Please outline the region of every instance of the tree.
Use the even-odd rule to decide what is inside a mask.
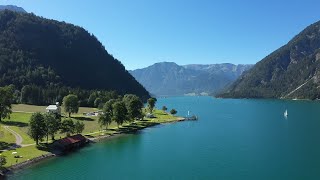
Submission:
[[[82,133],[85,127],[85,124],[83,122],[77,121],[76,122],[74,125],[74,132],[78,134]]]
[[[148,108],[150,113],[152,113],[155,106],[155,104],[157,100],[158,99],[151,97],[153,98],[149,98],[147,102],[148,102]]]
[[[98,92],[95,92],[91,93],[88,100],[88,104],[90,107],[94,107],[94,102],[98,96],[97,93]]]
[[[170,112],[170,114],[174,115],[178,112],[174,109],[171,109]]]
[[[104,105],[101,103],[103,103],[101,98],[96,98],[94,102],[94,107],[101,109],[102,108],[100,107]],[[102,104],[103,105],[101,105],[101,104]]]
[[[101,127],[105,126],[107,130],[108,125],[110,125],[112,121],[113,111],[112,105],[117,101],[113,99],[112,99],[108,101],[107,101],[103,107],[103,113],[99,115],[99,117],[98,121]]]
[[[69,119],[64,119],[66,120],[62,121],[60,130],[62,130],[59,132],[63,133],[66,133],[67,136],[69,136],[75,132],[75,125],[73,121],[71,120],[73,119],[67,118]]]
[[[5,156],[0,155],[0,167],[2,167],[7,163],[6,158]]]
[[[59,131],[61,123],[61,119],[60,115],[52,114],[53,113],[48,113],[44,115],[44,120],[45,118],[47,132],[46,137],[47,135],[47,140],[48,142],[48,137],[51,136],[51,139],[54,140],[55,133],[57,133]]]
[[[29,126],[29,133],[28,133],[30,137],[34,140],[35,140],[37,145],[39,144],[39,140],[41,140],[47,135],[47,131],[46,124],[44,117],[41,113],[33,113],[30,119]]]
[[[165,106],[163,106],[162,109],[165,113],[167,111],[167,107]]]
[[[10,114],[12,113],[11,106],[14,92],[14,88],[11,84],[10,86],[0,87],[0,120],[1,122],[2,118],[10,118]]]
[[[112,112],[111,114],[108,110],[107,112],[103,107],[103,113],[99,115],[98,124],[99,122],[101,129],[104,125],[106,128],[107,130],[108,125],[111,124],[112,120]]]
[[[114,99],[112,99],[108,101],[104,104],[103,109],[103,111],[108,112],[112,114],[113,108],[113,104],[118,101]]]
[[[63,104],[65,112],[66,112],[70,115],[68,116],[71,117],[71,113],[77,113],[79,109],[79,101],[77,96],[72,94],[70,94],[66,96],[63,99]]]
[[[128,116],[129,120],[134,120],[141,117],[142,113],[143,104],[139,97],[135,95],[131,94],[126,94],[123,98],[123,102],[125,103],[127,111],[128,111]]]
[[[127,118],[127,110],[125,106],[125,103],[121,101],[119,101],[115,102],[112,106],[113,110],[113,113],[112,120],[116,122],[119,128],[119,125],[122,125]]]

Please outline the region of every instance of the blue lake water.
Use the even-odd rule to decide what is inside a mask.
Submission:
[[[302,101],[217,99],[210,97],[173,97],[158,99],[157,105],[160,109],[165,104],[169,109],[175,108],[180,116],[186,115],[188,110],[199,116],[200,120],[161,125],[146,129],[137,134],[120,137],[101,143],[97,143],[65,157],[57,158],[43,162],[18,172],[8,178],[11,179],[93,179],[198,179],[269,179],[320,179],[320,102]],[[288,109],[288,119],[283,116],[284,110]]]

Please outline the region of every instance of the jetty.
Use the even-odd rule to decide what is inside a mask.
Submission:
[[[186,120],[198,120],[198,117],[194,115],[193,116],[189,116],[183,118]]]
[[[186,117],[184,117],[184,120],[198,120],[198,117],[195,115],[190,115],[190,111],[188,111],[188,113]]]

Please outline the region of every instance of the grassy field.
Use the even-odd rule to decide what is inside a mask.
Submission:
[[[32,114],[32,113],[17,112],[13,112],[10,116],[10,119],[6,118],[7,119],[4,119],[2,123],[11,126],[9,125],[18,126],[28,126],[29,121]]]
[[[79,120],[85,124],[85,128],[82,134],[88,134],[92,137],[96,137],[108,134],[112,135],[116,133],[127,133],[132,132],[151,126],[156,125],[160,123],[164,123],[176,121],[178,118],[164,112],[160,110],[156,110],[152,113],[157,117],[155,118],[146,118],[141,121],[137,121],[130,123],[126,123],[118,128],[117,124],[113,122],[110,126],[109,124],[107,131],[105,128],[101,128],[98,122],[98,117],[93,116],[91,117],[84,116],[83,113],[96,111],[98,109],[92,108],[80,107],[78,114],[72,114],[71,118],[75,121]],[[1,126],[7,125],[13,130],[22,136],[23,140],[22,144],[33,144],[36,142],[30,138],[27,133],[28,131],[28,124],[31,116],[33,112],[45,112],[45,106],[36,106],[30,105],[21,104],[17,105],[13,105],[13,112],[10,119],[6,119],[2,120],[1,124],[0,133],[0,148],[3,149],[9,145],[15,142],[15,137],[10,133]],[[5,166],[7,167],[26,160],[40,156],[47,153],[46,151],[38,150],[35,145],[31,145],[31,146],[19,148],[15,150],[13,150],[2,152],[2,155],[6,156],[7,160],[7,164]],[[22,158],[14,158],[13,151],[18,152],[18,155],[22,156]],[[57,134],[56,137],[57,139],[66,135],[63,134]],[[62,119],[69,118],[67,117],[63,117]]]
[[[28,124],[32,113],[17,112],[13,112],[11,115],[10,119],[7,118],[7,119],[2,120],[1,124],[9,126],[9,128],[13,130],[22,136],[23,139],[22,144],[29,144],[36,143],[28,136],[27,131],[28,133]],[[0,148],[3,149],[5,148]]]
[[[45,110],[47,106],[38,106],[23,104],[13,104],[12,107],[12,111],[14,112],[18,111],[19,112],[45,112]]]
[[[153,114],[154,114],[156,118],[145,118],[145,119],[150,121],[153,122],[162,123],[166,123],[170,122],[177,121],[177,120],[179,117],[174,116],[161,110],[154,110]]]
[[[15,142],[16,141],[15,136],[1,126],[0,129],[0,149],[4,149],[11,145],[13,145]]]
[[[8,167],[17,163],[18,163],[29,160],[30,159],[41,156],[41,155],[48,154],[48,152],[47,151],[43,151],[36,148],[36,146],[27,146],[29,147],[24,147],[12,150],[6,151],[1,153],[1,155],[6,157],[7,162],[5,166],[6,167]],[[23,157],[20,158],[16,158],[13,156],[18,155]],[[17,154],[12,154],[12,152],[17,152]]]
[[[12,111],[15,112],[25,112],[29,113],[40,112],[46,112],[46,107],[48,106],[39,106],[23,104],[16,104],[12,105]],[[82,114],[86,112],[90,112],[97,111],[97,109],[95,108],[84,107],[80,107],[79,110],[78,114]],[[63,111],[62,113],[64,113]]]
[[[30,137],[27,133],[28,133],[28,127],[24,127],[10,126],[10,130],[11,129],[19,134],[23,139],[22,144],[32,144],[36,142],[32,139]]]

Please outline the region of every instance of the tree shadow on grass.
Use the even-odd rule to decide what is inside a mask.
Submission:
[[[36,148],[43,151],[48,151],[49,153],[50,149],[50,143],[38,143],[40,144],[36,145]]]
[[[14,147],[17,145],[14,143],[9,143],[1,141],[0,142],[0,151],[6,149],[10,147]]]
[[[159,111],[159,115],[168,115],[168,113],[160,112]]]
[[[13,121],[1,121],[1,124],[11,126],[25,127],[28,126],[28,123]]]
[[[94,121],[94,119],[87,117],[73,117],[74,119],[82,121]]]

